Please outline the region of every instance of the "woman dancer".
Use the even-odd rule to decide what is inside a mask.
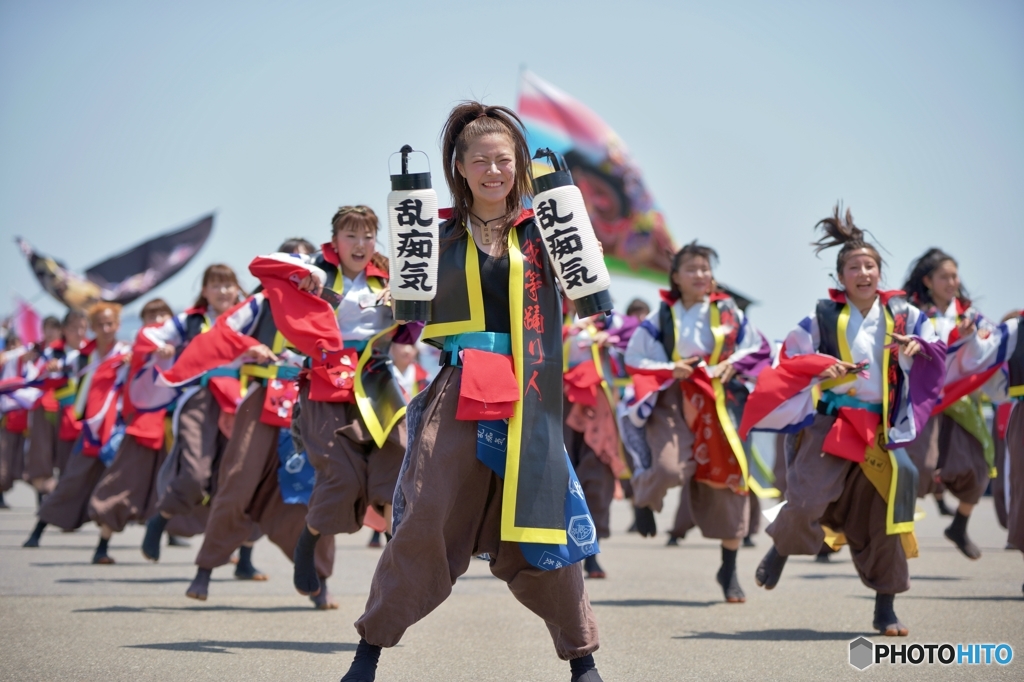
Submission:
[[[634,379],[636,397],[622,426],[627,429],[643,428],[643,445],[650,449],[650,462],[637,457],[632,480],[634,502],[653,525],[653,511],[661,511],[666,491],[680,485],[687,487],[692,517],[705,537],[721,540],[722,563],[716,577],[729,604],[746,601],[736,573],[736,556],[743,538],[748,534],[750,495],[746,456],[735,430],[748,391],[743,380],[753,381],[770,359],[770,347],[731,297],[714,290],[712,264],[718,257],[714,250],[695,241],[681,248],[673,257],[669,291],[663,293],[662,304],[640,326],[626,349],[626,365]]]
[[[747,404],[741,435],[753,427],[777,431],[798,431],[795,453],[787,468],[786,504],[766,530],[775,542],[756,570],[756,585],[773,589],[790,554],[817,555],[827,534],[834,547],[843,533],[862,583],[876,592],[873,627],[888,636],[906,636],[909,630],[894,614],[894,595],[909,589],[908,557],[916,556],[913,526],[918,472],[902,447],[916,440],[938,398],[944,374],[945,348],[925,315],[898,292],[879,290],[883,262],[876,247],[867,242],[848,210],[843,218],[837,205],[832,216],[817,223],[825,233],[816,244],[816,253],[839,245],[836,268],[840,290],[834,290],[787,336],[778,367],[765,370]],[[822,395],[816,406],[810,389],[818,384]]]
[[[618,391],[613,386],[616,370],[623,366],[622,354],[638,325],[637,319],[612,313],[599,320],[577,319],[574,304],[566,298],[568,311],[564,347],[564,440],[572,464],[580,481],[588,507],[594,519],[598,540],[610,537],[610,507],[615,494],[617,480],[628,480],[630,476],[617,426]],[[594,554],[585,558],[583,569],[588,578],[601,579],[607,576]]]
[[[29,414],[29,429],[24,478],[36,489],[40,505],[44,496],[53,490],[56,484],[54,473],[59,426],[58,417],[59,405],[55,395],[56,391],[55,387],[44,384],[41,388],[43,392],[39,400]],[[44,340],[36,364],[38,370],[43,377],[54,374],[59,368],[59,362],[55,360],[54,354],[63,348],[63,325],[58,318],[50,316],[43,321]]]
[[[546,622],[559,657],[570,662],[572,681],[599,682],[592,654],[598,647],[598,633],[580,569],[558,562],[560,569],[542,570],[526,560],[520,542],[564,543],[564,504],[570,472],[562,441],[562,401],[548,398],[560,395],[562,384],[561,309],[554,271],[544,254],[539,228],[522,203],[530,196],[529,153],[520,120],[508,108],[467,102],[454,107],[442,132],[445,175],[455,202],[450,217],[442,226],[438,290],[425,336],[444,340],[443,368],[429,387],[412,401],[409,446],[396,493],[395,529],[375,572],[365,612],[355,624],[362,639],[344,682],[373,681],[381,648],[397,645],[406,629],[442,604],[474,555],[487,554],[493,574],[507,582],[514,596]],[[478,458],[478,420],[509,417],[503,478]],[[481,406],[496,399],[503,403],[484,417]],[[523,312],[529,304],[530,322]]]
[[[23,547],[38,547],[43,531],[49,523],[67,531],[77,529],[87,522],[89,500],[106,467],[104,459],[108,454],[109,444],[115,432],[121,391],[127,371],[130,347],[115,339],[120,323],[120,305],[101,301],[88,311],[90,327],[95,336],[82,350],[74,364],[76,368],[75,410],[81,424],[81,433],[54,490],[46,497],[38,512],[39,521]],[[106,555],[108,538],[101,538],[96,555]]]
[[[220,463],[216,495],[213,499],[202,546],[196,558],[197,573],[186,592],[187,597],[204,601],[208,598],[212,570],[229,562],[232,552],[248,539],[253,523],[291,559],[305,524],[307,505],[301,494],[293,490],[283,491],[279,485],[279,473],[284,459],[288,473],[298,473],[309,468],[306,455],[293,445],[290,436],[297,391],[296,379],[305,358],[294,350],[276,327],[265,294],[260,291],[221,318],[217,325],[240,347],[259,344],[270,348],[270,353],[261,364],[250,358],[240,368],[247,390],[237,413],[230,440]],[[328,595],[326,580],[333,572],[334,544],[332,535],[317,546],[314,562],[323,589],[311,599],[317,609],[337,609],[337,603]],[[268,258],[307,260],[316,248],[305,239],[289,239],[280,246],[277,254]],[[248,335],[241,334],[240,329],[249,329]]]
[[[947,343],[947,369],[942,402],[918,439],[906,449],[919,471],[918,497],[923,497],[932,491],[941,503],[941,489],[949,490],[960,501],[953,520],[943,533],[972,561],[981,557],[981,551],[969,538],[966,531],[971,512],[984,493],[995,468],[995,448],[991,433],[981,412],[980,388],[1004,361],[984,357],[985,339],[993,332],[994,326],[975,309],[960,280],[956,259],[937,248],[931,248],[914,262],[904,287],[909,301],[921,309],[932,321],[940,338]],[[982,364],[987,360],[994,361],[991,367]]]
[[[155,509],[157,490],[157,474],[166,456],[165,441],[166,410],[141,413],[135,410],[130,400],[128,389],[122,395],[121,417],[125,425],[125,433],[113,461],[104,473],[92,494],[89,504],[89,518],[99,526],[101,541],[94,554],[92,564],[114,564],[114,560],[107,551],[109,540],[115,532],[122,532],[128,522],[148,519]],[[161,326],[174,315],[167,303],[161,299],[153,299],[143,306],[141,316],[144,327]],[[125,380],[130,386],[131,372]]]
[[[300,286],[308,292],[328,288],[337,306],[333,314],[323,314],[317,319],[343,349],[340,382],[330,384],[314,371],[300,381],[298,428],[316,477],[302,531],[295,548],[293,582],[298,592],[334,609],[334,602],[327,598],[324,579],[330,574],[319,545],[326,534],[329,544],[337,533],[357,533],[370,506],[390,519],[390,507],[406,441],[405,412],[406,402],[396,380],[388,352],[392,343],[416,343],[421,324],[396,324],[389,303],[388,260],[375,251],[379,224],[376,214],[366,205],[340,207],[331,220],[332,239],[310,267],[295,259],[294,265],[308,270]],[[281,332],[305,353],[318,358],[321,352],[306,344],[303,331],[294,327],[294,315],[283,315],[290,307],[271,302],[271,310]],[[250,269],[270,288],[274,283],[265,277],[279,271],[275,263],[254,263]],[[284,287],[285,292],[296,293],[294,287]]]
[[[143,555],[151,561],[159,561],[161,537],[171,519],[190,517],[197,521],[174,531],[176,535],[190,535],[204,531],[208,505],[214,491],[218,466],[230,435],[230,418],[240,396],[237,367],[205,373],[197,382],[190,376],[158,404],[140,404],[133,387],[132,398],[139,409],[161,409],[177,398],[174,448],[160,472],[157,511],[149,520],[141,548]],[[238,303],[242,292],[234,272],[228,265],[214,264],[204,270],[201,293],[192,308],[170,319],[161,326],[144,329],[133,351],[136,356],[135,365],[145,361],[147,368],[155,361],[166,366],[179,357],[194,339],[210,329],[220,316]],[[266,576],[255,569],[251,562],[251,541],[241,548],[235,576],[241,579],[265,580]],[[188,369],[175,363],[164,373],[164,384],[167,378],[188,375]],[[270,351],[264,348],[250,349],[254,358]],[[138,387],[142,386],[141,377],[135,376],[132,381]]]

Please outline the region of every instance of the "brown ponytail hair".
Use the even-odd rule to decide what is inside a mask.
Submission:
[[[506,215],[501,228],[500,248],[504,249],[511,229],[522,210],[524,198],[532,197],[532,188],[530,178],[530,152],[526,141],[524,125],[515,112],[505,106],[487,106],[475,101],[463,101],[452,110],[441,132],[441,143],[445,177],[452,195],[452,218],[456,226],[448,239],[452,241],[464,237],[474,196],[466,180],[457,170],[456,161],[463,162],[465,154],[470,144],[485,135],[497,134],[506,136],[514,149],[516,173],[513,187],[506,199]]]
[[[203,275],[201,289],[212,283],[227,282],[225,283],[233,284],[238,287],[240,296],[244,298],[247,294],[241,287],[234,270],[229,266],[225,264],[212,264],[206,268]],[[201,291],[193,306],[195,308],[209,308],[209,303]]]
[[[841,215],[841,204],[837,204],[834,208],[832,216],[821,220],[815,225],[815,229],[821,228],[823,234],[821,238],[811,244],[815,247],[816,256],[825,250],[837,246],[842,246],[837,256],[837,274],[841,275],[846,260],[857,251],[866,249],[876,262],[881,272],[883,265],[883,260],[875,246],[864,239],[864,232],[854,224],[851,212],[848,207],[845,213],[845,217]]]

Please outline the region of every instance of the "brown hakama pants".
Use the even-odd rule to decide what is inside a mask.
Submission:
[[[203,387],[186,401],[179,416],[178,431],[173,450],[170,455],[172,468],[170,480],[160,492],[156,510],[171,516],[188,516],[197,513],[208,495],[212,498],[216,482],[217,469],[227,442],[218,425],[221,410],[215,398],[207,388]]]
[[[306,517],[306,525],[322,534],[354,533],[361,529],[367,506],[371,506],[383,513],[384,505],[391,504],[405,450],[406,428],[404,418],[392,429],[382,448],[377,447],[354,403],[332,403],[309,400],[307,388],[300,391],[300,427],[309,460],[316,470],[316,478]]]
[[[39,520],[67,531],[78,529],[89,520],[88,508],[93,492],[106,470],[105,466],[98,456],[85,456],[78,450],[73,452],[53,491],[45,497],[38,513]]]
[[[978,503],[988,486],[989,480],[989,468],[984,456],[983,444],[951,418],[943,415],[939,426],[939,461],[938,474],[943,486],[961,502],[973,505]]]
[[[1008,542],[1024,552],[1024,402],[1018,401],[1014,405],[1009,421],[1006,434],[1006,445],[1010,460],[1009,483],[1009,497],[1007,513],[1008,519]]]
[[[220,464],[217,485],[217,493],[213,500],[206,526],[204,540],[195,562],[198,567],[211,570],[228,562],[233,551],[250,538],[255,525],[291,559],[306,522],[307,506],[302,504],[284,504],[278,484],[278,427],[265,424],[260,421],[266,390],[264,386],[250,384],[250,389],[237,412],[231,437]],[[315,558],[317,573],[324,578],[332,576],[335,553],[334,536],[330,535],[317,542]]]
[[[822,452],[822,446],[836,418],[832,416],[816,415],[813,423],[799,434],[794,458],[787,471],[787,503],[766,530],[774,540],[776,550],[782,555],[816,555],[821,548],[825,537],[822,523],[846,535],[853,562],[862,581],[868,588],[884,594],[894,594],[906,591],[910,586],[907,559],[899,535],[887,535],[886,530],[887,504],[864,474],[857,463]]]
[[[732,539],[745,537],[748,531],[750,511],[750,496],[738,494],[727,488],[718,488],[692,479],[697,465],[692,452],[694,437],[683,417],[681,388],[674,386],[660,392],[646,426],[646,439],[652,454],[651,467],[633,476],[634,502],[637,506],[650,508],[659,513],[662,509],[667,491],[675,486],[685,486],[693,523],[700,528],[704,537],[714,539]]]
[[[919,477],[917,497],[922,498],[929,494],[937,492],[936,487],[935,473],[938,465],[939,455],[940,416],[931,416],[917,439],[905,448],[906,451],[918,470]]]
[[[989,468],[984,456],[982,443],[949,417],[941,414],[931,418],[919,438],[906,448],[919,473],[918,497],[923,497],[930,493],[938,493],[943,489],[948,490],[962,502],[973,505],[977,504],[987,487],[989,480]]]
[[[405,512],[392,540],[386,545],[373,578],[365,612],[355,624],[359,634],[371,644],[388,647],[396,645],[408,627],[425,617],[448,597],[457,578],[466,572],[473,555],[489,553],[491,573],[507,583],[514,597],[546,622],[558,656],[564,660],[582,657],[599,648],[597,627],[579,568],[575,565],[551,571],[538,570],[526,561],[516,543],[503,542],[499,539],[503,482],[476,457],[477,422],[455,420],[461,377],[460,368],[444,367],[430,386],[418,432],[412,434],[407,466],[399,483],[406,502]]]
[[[144,522],[156,512],[157,486],[156,482],[157,474],[166,457],[165,449],[156,450],[140,445],[134,436],[126,435],[123,440],[114,459],[95,488],[89,503],[89,518],[96,523],[110,528],[116,532],[121,532],[130,521]]]
[[[610,509],[615,490],[615,477],[610,468],[602,462],[594,451],[584,440],[584,434],[573,429],[565,423],[563,429],[566,448],[582,488],[587,505],[595,524],[599,539],[609,538],[610,534]],[[569,409],[570,403],[565,402],[565,410]]]
[[[13,486],[14,481],[19,480],[23,477],[25,458],[25,440],[24,433],[14,433],[0,426],[0,494],[9,491]]]
[[[59,424],[59,413],[49,412],[39,407],[29,413],[29,441],[26,458],[24,477],[41,493],[47,494],[54,489],[56,482],[54,471],[56,465]]]

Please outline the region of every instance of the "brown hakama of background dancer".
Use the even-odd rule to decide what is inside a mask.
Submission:
[[[121,416],[125,426],[125,433],[114,459],[103,474],[90,499],[88,512],[89,518],[99,526],[101,539],[109,540],[114,533],[122,532],[129,522],[143,522],[155,512],[157,497],[157,475],[166,457],[167,451],[165,443],[168,419],[165,409],[142,413],[134,409],[129,396],[132,377],[141,366],[136,357],[130,368],[122,398]],[[167,303],[160,299],[154,299],[143,306],[141,316],[144,326],[160,326],[174,315]],[[95,551],[92,564],[114,564],[114,559],[108,554],[106,544]]]
[[[227,323],[232,331],[248,328],[250,341],[239,339],[239,344],[255,343],[269,349],[264,359],[274,363],[269,366],[252,363],[242,365],[241,374],[248,390],[237,412],[231,437],[220,464],[216,495],[213,499],[202,546],[196,558],[197,572],[185,595],[198,600],[207,600],[212,569],[228,563],[232,552],[246,541],[253,523],[291,559],[305,524],[307,504],[296,501],[285,502],[279,483],[281,429],[292,428],[294,404],[297,398],[296,378],[304,358],[290,350],[274,324],[268,301],[260,292],[228,316]],[[315,565],[324,587],[312,600],[318,609],[337,608],[337,603],[329,597],[325,580],[332,575],[335,552],[334,539],[330,536],[316,546]],[[291,239],[282,244],[278,253],[310,255],[315,248],[306,240]],[[297,465],[309,466],[299,443],[295,443],[296,453],[288,460],[289,472]]]
[[[107,467],[102,457],[117,429],[118,406],[131,348],[115,339],[120,325],[120,305],[103,302],[92,307],[89,312],[90,326],[96,337],[83,348],[74,364],[77,368],[75,405],[76,413],[83,425],[81,434],[55,488],[45,499],[38,512],[39,520],[32,534],[23,546],[37,548],[44,529],[49,523],[67,531],[77,529],[87,522],[89,499]],[[100,538],[97,554],[106,554],[108,539]]]
[[[940,338],[947,343],[946,375],[942,399],[921,437],[907,449],[920,474],[918,497],[934,492],[938,503],[943,497],[940,488],[949,490],[960,501],[953,520],[944,534],[964,555],[973,560],[981,557],[980,549],[967,536],[967,526],[972,510],[986,490],[991,476],[995,475],[994,445],[990,431],[981,412],[981,388],[1006,360],[1000,356],[998,345],[990,342],[989,337],[998,330],[974,308],[960,280],[956,260],[940,249],[931,248],[914,262],[904,288],[910,301],[919,307],[931,320]]]
[[[653,526],[653,511],[660,511],[668,489],[685,485],[691,517],[705,537],[721,540],[722,563],[716,577],[728,603],[741,603],[746,600],[736,574],[737,550],[749,531],[751,482],[745,450],[735,432],[747,390],[745,382],[753,380],[770,359],[770,346],[730,297],[715,290],[711,266],[717,255],[712,249],[692,242],[674,255],[670,278],[671,290],[664,293],[660,308],[645,320],[632,338],[626,352],[626,365],[634,379],[636,398],[623,421],[623,429],[643,430],[643,442],[630,450],[638,450],[632,483],[635,504],[640,508],[638,518],[645,516]],[[642,455],[649,451],[650,463]]]
[[[832,216],[817,223],[826,233],[817,243],[818,251],[841,244],[835,272],[843,290],[834,290],[786,338],[777,367],[765,370],[747,403],[741,436],[753,429],[798,432],[793,457],[787,461],[786,502],[766,530],[775,542],[754,573],[758,585],[773,590],[790,554],[817,555],[827,537],[833,548],[845,540],[862,583],[876,592],[873,627],[887,636],[905,636],[909,630],[894,614],[894,595],[910,588],[907,558],[918,555],[913,530],[918,472],[902,447],[918,437],[937,401],[945,372],[945,346],[924,314],[905,300],[900,292],[878,290],[883,262],[876,248],[865,241],[848,210],[843,218],[837,205]],[[821,398],[816,403],[811,389],[823,378]]]
[[[630,475],[622,447],[617,425],[617,394],[613,384],[616,367],[624,367],[621,354],[639,323],[636,319],[613,313],[600,322],[575,319],[575,307],[569,299],[565,299],[571,321],[565,325],[565,342],[563,352],[565,360],[564,388],[566,397],[563,407],[565,445],[595,524],[598,540],[610,537],[610,507],[615,495],[617,480],[627,480]],[[585,558],[583,569],[589,579],[598,579],[607,577],[595,554]]]
[[[238,303],[241,292],[235,272],[227,265],[213,264],[204,271],[201,294],[193,308],[172,318],[162,326],[144,329],[134,353],[147,356],[147,363],[160,363],[175,358],[174,364],[157,379],[158,386],[173,386],[160,408],[169,404],[178,390],[174,444],[158,475],[159,495],[156,513],[148,521],[141,549],[144,557],[157,562],[160,556],[160,540],[171,519],[196,521],[190,528],[176,528],[174,533],[188,536],[204,531],[210,502],[216,491],[217,469],[231,433],[231,424],[240,395],[237,369],[216,370],[199,377],[188,376],[188,368],[180,357],[198,336],[209,332],[217,319]],[[251,565],[251,541],[242,546],[235,576],[245,579],[266,580],[265,576]],[[259,528],[253,525],[250,540],[258,538]]]
[[[322,594],[325,576],[317,548],[322,537],[359,531],[369,507],[389,519],[391,502],[407,438],[404,420],[406,401],[394,375],[388,350],[392,342],[415,343],[420,324],[398,325],[389,305],[388,261],[376,253],[377,217],[369,206],[342,206],[331,219],[332,241],[324,244],[313,264],[295,258],[284,261],[258,257],[249,267],[268,289],[273,317],[285,337],[315,361],[299,382],[299,428],[308,460],[317,473],[309,500],[304,527],[295,547],[293,583],[300,594],[311,596],[318,603],[333,604]],[[335,311],[322,300],[312,301],[321,306],[308,316],[330,339],[308,334],[301,319],[295,327],[293,305],[303,305],[313,291],[323,292],[326,286],[337,305]],[[322,343],[328,343],[338,371],[338,382],[321,375]],[[290,283],[292,277],[302,279],[300,288]]]

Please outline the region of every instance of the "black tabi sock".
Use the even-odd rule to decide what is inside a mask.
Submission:
[[[108,547],[110,538],[100,538],[98,545],[96,549],[96,554],[107,554]]]
[[[575,681],[596,667],[592,653],[587,655],[579,658],[571,659],[569,662],[572,675],[571,680]]]
[[[391,533],[385,532],[384,535],[387,543],[391,541],[393,536]]]
[[[723,546],[721,547],[722,567],[728,569],[733,572],[735,571],[737,555],[738,555],[738,550],[730,550]]]
[[[353,661],[347,673],[341,678],[341,682],[374,682],[377,665],[382,647],[369,644],[365,639],[360,639]]]
[[[966,534],[966,528],[970,517],[961,513],[958,509],[954,516],[951,526],[949,527],[951,532],[956,535],[962,537]]]
[[[44,521],[39,520],[37,523],[31,535],[38,540],[40,538],[48,524]]]
[[[243,545],[239,547],[239,559],[236,568],[236,573],[254,573],[255,569],[252,563],[252,552],[253,548],[248,546]]]
[[[874,620],[875,628],[883,628],[898,621],[894,611],[894,594],[888,594],[876,593]]]
[[[304,594],[312,595],[320,590],[320,584],[315,565],[315,547],[321,536],[312,534],[308,527],[304,527],[296,546],[293,556],[294,566],[293,583],[297,590]]]
[[[2,492],[0,492],[0,508],[6,508],[7,506],[4,500],[4,496]]]
[[[160,556],[160,545],[163,534],[169,520],[159,513],[147,520],[146,531],[141,547],[144,556],[154,561],[158,561]]]

